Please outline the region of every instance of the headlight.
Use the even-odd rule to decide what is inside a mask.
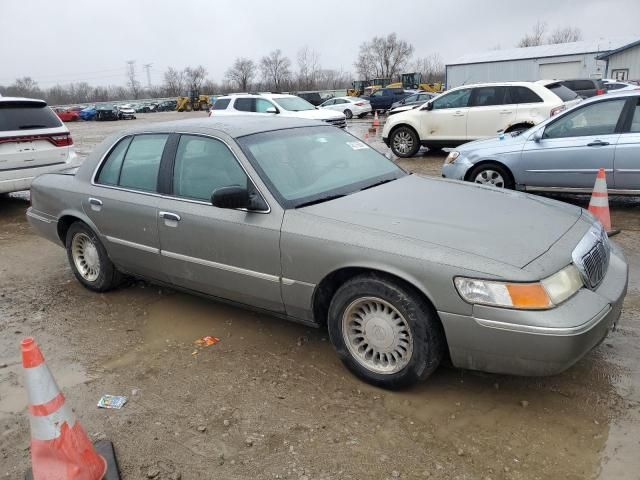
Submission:
[[[451,151],[446,158],[445,163],[448,164],[452,163],[459,157],[460,153],[461,152],[455,151]]]
[[[579,290],[583,285],[582,279],[579,272],[575,266],[571,264],[553,275],[539,282],[533,283],[511,283],[458,277],[454,279],[455,286],[462,298],[468,303],[519,309],[549,309],[563,302]]]

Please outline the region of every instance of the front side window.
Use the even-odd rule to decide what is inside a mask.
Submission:
[[[433,101],[433,109],[463,108],[468,106],[470,95],[471,97],[471,89],[461,89],[450,92],[439,97]]]
[[[260,133],[243,137],[239,141],[245,153],[278,199],[287,208],[292,208],[308,202],[336,195],[349,194],[381,181],[395,179],[406,174],[392,162],[357,138],[334,127],[309,127]]]
[[[206,201],[210,200],[213,192],[219,188],[236,185],[246,187],[248,179],[244,171],[230,150],[223,142],[211,138],[189,135],[181,135],[176,154],[173,178],[173,192],[175,196]]]
[[[103,166],[98,177],[98,183],[109,185],[118,185],[120,173],[124,157],[132,137],[128,137],[120,141],[112,151],[103,165]]]
[[[370,95],[373,97],[381,97],[383,94],[384,93],[380,90],[378,90],[374,92]]]
[[[255,98],[255,111],[259,113],[266,113],[269,108],[274,108],[273,104],[267,100],[261,98],[257,98],[256,100]]]
[[[315,106],[300,97],[293,96],[289,97],[276,98],[273,100],[285,110],[297,112],[297,111],[301,111],[314,110]]]
[[[413,94],[415,95],[411,95],[407,96],[404,100],[406,104],[407,103],[413,102],[418,100],[418,95],[417,95]]]
[[[635,106],[630,129],[630,132],[635,133],[640,133],[640,101],[639,99],[639,103]]]
[[[135,136],[130,143],[121,166],[118,185],[124,188],[128,188],[146,191],[157,191],[157,185],[158,173],[164,147],[168,138],[168,134],[147,134]]]
[[[624,99],[610,101],[603,101],[591,104],[570,112],[560,118],[546,127],[544,133],[544,137],[549,139],[558,138],[588,136],[605,135],[614,133],[626,100]]]
[[[336,101],[336,100],[331,99],[333,100],[329,100],[322,104],[322,106],[327,106],[334,105]]]

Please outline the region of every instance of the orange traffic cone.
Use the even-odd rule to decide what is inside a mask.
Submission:
[[[28,395],[31,433],[31,451],[33,476],[34,480],[100,480],[105,476],[107,469],[107,461],[97,453],[83,428],[76,419],[70,407],[66,406],[64,398],[44,361],[41,351],[32,337],[27,337],[21,343],[22,359],[25,383]]]
[[[380,126],[379,117],[378,119],[378,114],[377,109],[375,112],[373,121],[372,126],[374,127],[378,127]]]
[[[609,236],[619,233],[619,230],[612,230],[608,198],[608,191],[605,170],[600,168],[597,176],[588,209],[601,223]]]

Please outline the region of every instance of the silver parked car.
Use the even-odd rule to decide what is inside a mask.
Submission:
[[[588,193],[592,191],[598,170],[604,167],[610,193],[640,195],[640,91],[629,91],[594,97],[519,134],[470,142],[449,153],[442,170],[444,177],[500,187],[513,188],[529,191],[559,191],[579,193]]]
[[[457,367],[525,375],[552,374],[566,369],[599,343],[617,322],[626,291],[628,270],[625,258],[590,215],[577,207],[513,192],[408,174],[371,147],[345,132],[317,121],[292,118],[256,118],[244,116],[149,125],[113,136],[97,147],[77,171],[39,176],[33,183],[28,220],[41,235],[65,247],[73,273],[85,287],[99,292],[115,288],[126,274],[243,305],[313,326],[328,328],[330,339],[345,365],[364,380],[385,387],[400,387],[428,377],[446,357]]]

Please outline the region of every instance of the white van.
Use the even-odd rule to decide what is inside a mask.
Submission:
[[[5,193],[29,189],[32,181],[38,175],[74,167],[79,164],[79,159],[73,148],[73,142],[69,130],[43,100],[9,97],[0,97],[0,193]]]

